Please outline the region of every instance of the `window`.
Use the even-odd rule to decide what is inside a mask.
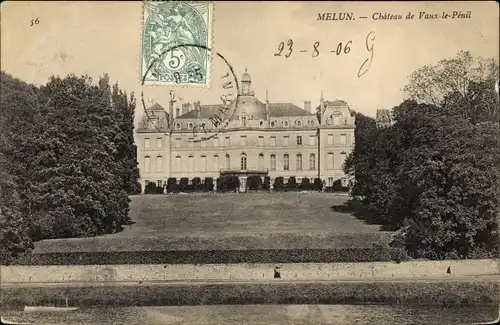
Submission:
[[[162,170],[163,161],[162,156],[157,156],[156,161],[156,170],[157,172],[161,172]]]
[[[276,157],[273,153],[270,157],[270,169],[271,171],[275,171],[276,169]]]
[[[181,158],[180,156],[176,156],[175,159],[175,167],[176,171],[181,172],[182,170],[182,165]]]
[[[327,169],[333,169],[334,165],[333,162],[334,161],[334,157],[333,153],[328,153],[327,160]]]
[[[219,171],[219,159],[218,155],[215,155],[213,158],[213,170],[215,171]]]
[[[194,146],[194,139],[192,138],[188,138],[188,148],[193,148]]]
[[[246,117],[242,117],[241,116],[242,126],[246,126]]]
[[[149,156],[145,156],[144,165],[145,163],[145,171],[146,173],[150,172],[150,158]]]
[[[296,123],[297,127],[301,127],[302,124],[300,120],[299,119]]]
[[[270,145],[271,147],[275,147],[276,145],[276,138],[275,136],[271,136],[270,139]]]
[[[145,149],[149,149],[150,147],[150,138],[145,138],[144,141],[144,145]]]
[[[334,116],[334,125],[339,125],[340,123],[340,116],[336,115],[338,116]]]
[[[226,169],[229,170],[230,170],[231,166],[230,165],[230,155],[227,154],[226,157]]]
[[[346,134],[341,134],[340,137],[340,143],[342,144],[346,144],[347,142],[347,138]]]
[[[176,123],[176,129],[180,129],[181,128],[181,124],[180,123]]]
[[[290,145],[289,136],[284,136],[283,139],[283,146],[288,146]]]
[[[296,167],[296,169],[300,171],[301,169],[302,171],[302,156],[301,154],[297,154]]]
[[[218,137],[214,137],[213,140],[213,146],[214,148],[218,148],[219,146],[219,141]]]
[[[194,170],[194,158],[191,154],[188,159],[188,167],[189,172],[193,172]]]
[[[230,137],[225,137],[225,147],[230,147]]]
[[[334,141],[333,134],[328,134],[327,139],[327,144],[329,145],[333,145],[333,139]]]
[[[275,121],[272,121],[271,123],[271,127],[275,127],[276,124]]]
[[[315,146],[316,144],[316,138],[313,134],[312,136],[309,136],[309,145],[311,146]]]
[[[309,170],[315,170],[316,163],[315,160],[315,154],[310,154],[309,159]]]
[[[296,140],[297,144],[298,145],[302,145],[302,136],[297,136],[297,142]]]
[[[340,155],[340,164],[339,168],[342,168],[343,163],[344,164],[346,157],[346,153],[344,152],[343,151]]]
[[[160,137],[156,139],[156,146],[157,148],[161,148],[162,146],[162,138]]]
[[[240,145],[242,146],[246,146],[247,144],[247,137],[245,136],[240,136]]]
[[[326,186],[330,187],[333,186],[333,177],[329,177],[328,180],[328,185]]]
[[[287,121],[284,122],[284,127],[288,127],[288,125],[289,125]]]
[[[264,138],[263,136],[259,136],[258,143],[259,147],[263,147],[264,145]]]
[[[176,138],[175,141],[175,146],[176,148],[180,148],[181,146],[181,138]]]
[[[247,168],[247,159],[246,155],[242,155],[241,158],[241,170],[246,170]]]
[[[206,156],[202,155],[204,156],[201,156],[201,159],[200,164],[201,170],[202,172],[206,172],[206,166],[207,168],[206,161]]]
[[[258,166],[259,166],[259,170],[263,170],[264,168],[264,155],[261,153],[258,158],[259,159]]]
[[[188,126],[189,129],[193,129],[193,123],[189,123]]]
[[[286,154],[284,156],[284,170],[287,171],[289,170],[289,156],[290,155]]]

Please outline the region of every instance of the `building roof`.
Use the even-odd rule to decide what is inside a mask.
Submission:
[[[275,117],[300,116],[308,116],[315,115],[291,103],[269,103],[269,111],[270,111],[269,115]]]
[[[146,109],[149,111],[165,111],[165,110],[162,106],[157,103],[154,104],[148,108]]]
[[[291,103],[269,103],[269,115],[273,117],[303,116],[312,116],[315,115]],[[224,106],[215,104],[216,105],[201,105],[201,110],[199,118],[209,118],[215,115],[220,115],[220,110]],[[197,114],[196,109],[194,109],[178,117],[178,119],[187,119],[198,118]],[[265,105],[264,104],[258,101],[261,105]]]
[[[346,102],[342,100],[336,99],[336,100],[332,102],[330,101],[325,101],[325,103],[329,106],[346,106],[348,105],[347,102]]]

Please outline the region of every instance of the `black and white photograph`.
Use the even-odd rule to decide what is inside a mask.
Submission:
[[[499,321],[500,299],[499,229],[500,207],[499,5],[493,1],[374,2],[276,1],[6,1],[1,4],[0,173],[0,312],[2,324],[247,325],[373,325],[492,324]]]

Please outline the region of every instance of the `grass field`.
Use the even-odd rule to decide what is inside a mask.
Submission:
[[[348,197],[327,193],[251,193],[239,194],[235,193],[187,195],[143,195],[131,197],[131,218],[135,223],[127,227],[121,232],[115,234],[90,238],[47,240],[36,243],[35,253],[83,251],[91,252],[102,251],[172,250],[228,250],[251,249],[325,249],[355,247],[369,247],[376,243],[387,243],[390,239],[391,233],[381,231],[379,226],[367,224],[349,214],[333,211],[330,206],[342,204]]]

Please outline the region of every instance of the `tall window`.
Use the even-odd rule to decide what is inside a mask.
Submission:
[[[240,145],[242,146],[246,146],[247,142],[247,137],[245,136],[240,136]]]
[[[230,137],[228,136],[226,137],[225,138],[225,147],[230,147]]]
[[[346,134],[341,134],[340,137],[340,143],[342,144],[346,144],[347,142],[347,138]]]
[[[328,134],[327,139],[327,144],[329,145],[333,145],[334,140],[333,135],[334,134]]]
[[[247,170],[247,159],[246,155],[242,155],[241,158],[241,170]]]
[[[297,136],[297,137],[296,141],[297,145],[302,145],[302,136]]]
[[[283,146],[289,147],[288,146],[290,145],[290,141],[289,136],[284,136],[283,139]]]
[[[149,156],[145,156],[145,161],[144,159],[145,165],[145,172],[148,173],[150,172],[150,158]]]
[[[258,138],[259,142],[258,143],[259,147],[263,147],[264,145],[264,138],[263,136],[259,136],[259,140]]]
[[[150,147],[150,138],[145,138],[144,141],[144,145],[145,149],[149,149]]]
[[[271,136],[270,139],[270,145],[271,147],[275,147],[276,145],[276,138],[275,136]]]
[[[219,146],[219,141],[218,137],[214,137],[213,140],[213,146],[214,148],[218,148]]]
[[[206,141],[207,142],[208,141],[204,138],[202,138],[200,142],[201,148],[205,148],[207,145]]]
[[[302,156],[301,154],[297,154],[297,158],[296,163],[297,164],[296,169],[300,171],[301,169],[302,171]]]
[[[333,153],[328,153],[327,160],[327,169],[333,169],[334,167],[334,157]]]
[[[194,158],[191,154],[188,158],[188,162],[189,172],[193,172],[194,170]]]
[[[334,116],[334,125],[339,125],[340,123],[340,116],[336,115],[338,116]]]
[[[180,156],[176,156],[175,159],[175,167],[177,172],[181,172],[182,170],[182,165],[181,158]]]
[[[258,167],[259,165],[259,170],[263,170],[264,168],[264,155],[261,153],[258,158],[259,160]]]
[[[207,168],[206,161],[206,156],[202,155],[204,156],[201,156],[201,160],[200,162],[201,166],[199,167],[201,167],[201,171],[204,172],[206,172],[206,166]]]
[[[214,155],[216,156],[213,156],[213,170],[218,172],[219,170],[219,159],[218,155]]]
[[[194,146],[194,138],[189,138],[188,141],[188,146],[189,148],[193,148]]]
[[[309,136],[309,145],[311,146],[315,146],[316,144],[316,137],[314,135],[310,135],[312,136]]]
[[[346,153],[342,152],[340,155],[340,164],[339,168],[342,168],[343,163],[344,164],[346,157]]]
[[[157,156],[156,161],[156,170],[157,172],[161,172],[162,170],[163,161],[162,156]]]
[[[180,148],[181,146],[181,138],[176,138],[175,141],[175,146],[176,148]]]
[[[229,169],[231,168],[230,159],[230,155],[228,154],[226,154],[226,169],[230,170]]]
[[[316,165],[315,158],[315,154],[310,154],[309,159],[309,170],[315,170]]]
[[[162,146],[162,142],[163,142],[161,137],[160,137],[156,139],[156,146],[157,148],[161,148]]]
[[[273,153],[270,157],[270,169],[271,171],[275,171],[276,169],[276,157]]]
[[[242,126],[246,126],[246,117],[242,117],[241,116]]]
[[[284,156],[284,170],[287,171],[289,170],[289,156],[290,155],[286,154]]]

